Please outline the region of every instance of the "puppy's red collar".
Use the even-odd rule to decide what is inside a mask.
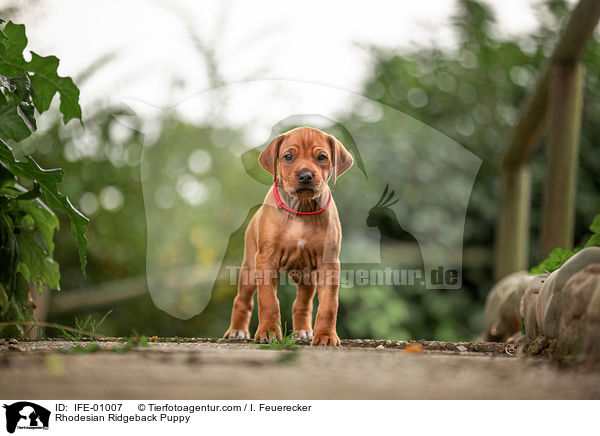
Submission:
[[[278,194],[277,189],[277,182],[278,178],[276,178],[273,185],[273,196],[278,208],[282,208],[290,212],[300,215],[313,215],[321,213],[327,209],[331,202],[332,196],[331,191],[329,191],[329,198],[325,206],[319,210],[310,212],[303,212],[291,209],[284,205]]]

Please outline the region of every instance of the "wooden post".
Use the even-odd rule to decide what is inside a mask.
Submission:
[[[547,168],[544,198],[541,245],[541,255],[545,257],[554,247],[572,248],[573,240],[576,182],[576,177],[579,147],[579,136],[581,124],[582,96],[582,66],[578,63],[563,64],[556,63],[551,66],[549,89],[548,136],[547,153]]]
[[[529,225],[529,219],[531,192],[531,174],[526,164],[512,167],[503,167],[501,171],[502,189],[499,226],[496,243],[496,266],[495,277],[496,281],[513,272],[526,269],[528,265]]]
[[[502,166],[515,166],[524,164],[540,139],[547,113],[548,96],[550,76],[550,70],[555,63],[566,64],[574,64],[578,62],[588,41],[600,19],[600,0],[581,0],[575,7],[562,35],[553,52],[550,63],[545,65],[537,81],[536,86],[523,108],[518,124],[514,127],[509,144],[502,158]]]
[[[561,37],[554,50],[550,62],[543,68],[533,92],[525,104],[519,121],[513,130],[509,144],[503,155],[501,163],[501,171],[504,182],[504,191],[501,203],[500,226],[497,241],[496,278],[500,278],[510,273],[527,266],[523,261],[527,256],[527,243],[521,239],[517,239],[524,223],[529,221],[529,210],[524,208],[521,202],[530,195],[529,191],[523,191],[529,182],[529,176],[524,166],[529,156],[539,141],[545,124],[549,121],[550,127],[548,131],[551,144],[558,148],[569,138],[577,145],[577,139],[573,139],[572,127],[576,125],[576,134],[579,130],[580,119],[573,118],[572,123],[561,123],[559,128],[555,121],[561,111],[559,107],[548,110],[551,92],[555,97],[559,91],[553,88],[576,87],[579,96],[571,97],[578,99],[579,103],[569,102],[577,106],[581,101],[581,87],[572,83],[579,80],[566,73],[567,78],[557,81],[565,81],[562,85],[554,84],[552,77],[556,75],[557,64],[574,66],[579,60],[587,43],[600,19],[600,0],[580,0],[574,9]],[[574,187],[575,173],[573,157],[573,148],[568,151],[549,152],[548,175],[549,182],[546,186],[545,208],[543,230],[542,252],[546,253],[555,245],[571,246],[574,205]],[[553,175],[563,170],[563,166],[571,169],[570,174],[558,176],[562,180],[555,180]],[[567,158],[567,162],[560,163],[563,155]],[[565,127],[569,132],[560,132]],[[504,241],[505,236],[513,239]],[[560,97],[553,100],[560,103]],[[567,185],[560,185],[563,179]],[[513,227],[514,223],[519,223],[518,227]],[[569,229],[566,234],[564,229]]]

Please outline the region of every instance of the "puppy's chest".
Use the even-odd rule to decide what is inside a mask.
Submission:
[[[315,269],[318,261],[323,255],[325,232],[321,229],[313,225],[309,225],[299,220],[290,222],[287,226],[281,237],[280,246],[280,255],[281,253],[280,265],[282,268],[290,270]]]

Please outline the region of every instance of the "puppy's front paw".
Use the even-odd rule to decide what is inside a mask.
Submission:
[[[340,339],[335,331],[330,331],[332,332],[315,333],[312,341],[311,345],[316,346],[324,346],[328,345],[333,346],[340,346]]]
[[[267,342],[274,338],[281,340],[282,336],[281,331],[278,327],[266,327],[259,325],[254,337],[254,342]]]
[[[230,339],[250,339],[250,334],[248,330],[241,330],[231,329],[230,327],[224,335],[223,338]]]
[[[304,330],[298,330],[296,333],[296,338],[299,340],[305,340],[303,339],[309,340],[313,338],[313,333],[312,331]]]

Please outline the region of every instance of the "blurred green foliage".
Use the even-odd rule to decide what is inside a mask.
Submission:
[[[539,6],[539,26],[532,34],[514,38],[500,37],[491,7],[478,1],[460,0],[452,23],[458,36],[458,44],[455,49],[426,46],[397,50],[369,47],[373,66],[371,75],[365,80],[363,95],[400,110],[454,139],[483,160],[470,200],[464,234],[464,248],[478,248],[488,255],[478,262],[465,261],[463,268],[463,289],[448,291],[424,290],[420,288],[369,287],[357,292],[340,291],[339,337],[459,340],[473,339],[482,331],[483,302],[492,284],[494,239],[499,205],[498,159],[508,142],[510,130],[518,119],[519,109],[527,92],[534,86],[537,75],[550,54],[569,9],[565,1],[547,1]],[[65,130],[58,128],[58,118],[43,134],[26,142],[22,150],[34,153],[45,166],[62,166],[68,175],[62,187],[91,218],[88,234],[88,277],[85,282],[78,270],[73,244],[61,226],[55,253],[61,265],[64,290],[75,290],[138,276],[144,285],[146,257],[146,221],[140,166],[143,138],[137,130],[125,128],[114,116],[128,113],[112,107],[96,107],[88,117],[85,131],[74,125]],[[91,313],[98,318],[109,308],[115,309],[102,327],[105,334],[126,335],[133,329],[151,336],[220,336],[227,329],[235,288],[214,289],[210,303],[200,315],[185,321],[170,316],[155,307],[148,294],[108,307],[98,307]],[[600,44],[596,33],[588,46],[583,60],[586,70],[581,148],[576,213],[576,244],[588,239],[588,226],[600,206],[600,154],[595,151],[600,133],[600,88]],[[155,121],[160,127],[157,143],[192,149],[200,137],[208,144],[217,136],[235,139],[239,132],[209,125],[194,125],[171,114]],[[533,177],[530,263],[539,263],[538,244],[545,165],[543,142],[530,159]],[[224,211],[218,216],[198,217],[198,229],[190,234],[182,249],[194,250],[194,238],[211,239],[211,226],[227,226],[231,217]],[[211,167],[202,175],[203,180],[213,178],[226,168],[230,151],[217,145],[204,151],[210,155]],[[284,287],[278,294],[282,307],[283,323],[291,324],[292,288]],[[223,253],[205,250],[192,253],[199,263],[220,262]],[[384,143],[395,127],[380,121],[378,143]],[[359,126],[366,121],[358,114],[351,114],[339,124]],[[51,314],[52,321],[71,324],[75,313]],[[180,193],[163,193],[163,201],[187,203]],[[340,126],[332,125],[328,131],[346,143],[349,139]],[[242,172],[230,175],[228,184],[245,183],[247,176]],[[165,165],[185,166],[186,162],[170,162],[165,155]],[[341,188],[335,200],[346,201]],[[257,327],[255,312],[250,331]],[[394,172],[394,161],[389,161],[389,171]],[[387,182],[381,174],[382,187]]]

